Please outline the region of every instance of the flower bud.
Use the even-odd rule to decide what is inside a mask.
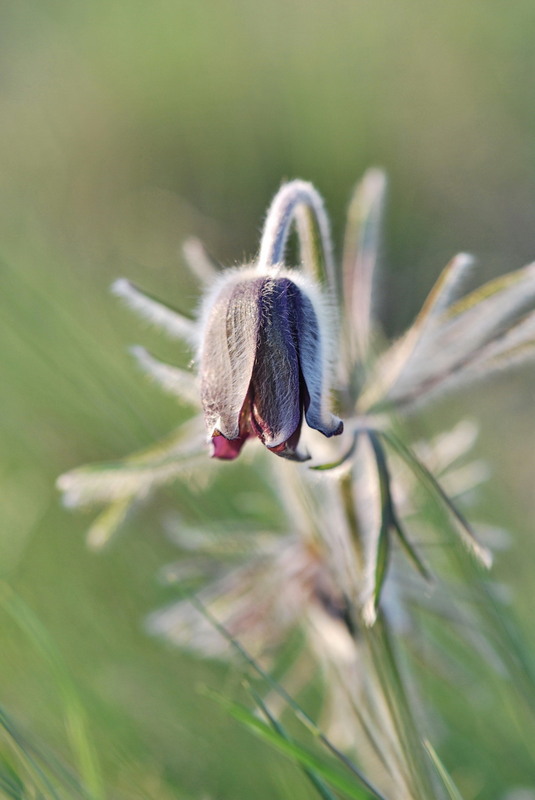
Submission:
[[[246,269],[227,274],[208,299],[204,311],[204,332],[199,353],[202,402],[206,425],[213,444],[213,456],[224,459],[235,459],[248,437],[255,435],[275,454],[295,460],[307,459],[297,449],[304,417],[308,425],[329,437],[342,432],[343,422],[325,410],[326,344],[321,322],[322,315],[316,312],[314,296],[292,272],[274,269],[265,274]]]

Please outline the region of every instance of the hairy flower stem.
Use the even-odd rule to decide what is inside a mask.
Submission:
[[[325,276],[332,294],[336,297],[338,288],[336,271],[334,263],[329,221],[321,197],[311,184],[304,181],[297,180],[287,184],[277,193],[268,211],[256,266],[261,270],[284,263],[287,244],[292,225],[295,221],[298,236],[301,258],[304,270],[315,280],[322,280]]]

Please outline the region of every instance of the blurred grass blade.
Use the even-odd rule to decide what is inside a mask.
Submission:
[[[0,754],[0,791],[4,792],[7,796],[16,800],[21,800],[24,796],[24,785],[21,776],[17,774],[13,766],[8,762],[6,757],[2,754]]]
[[[99,550],[106,546],[126,520],[135,504],[136,504],[136,498],[131,496],[126,497],[115,501],[102,511],[96,518],[91,525],[86,536],[86,540],[89,547],[94,550]]]
[[[288,741],[292,741],[282,725],[273,715],[261,697],[249,684],[247,688],[257,706],[268,720],[274,730],[284,739]],[[303,771],[318,793],[323,800],[337,800],[323,780],[309,767],[303,766]]]
[[[20,787],[19,794],[13,795],[22,800],[37,798],[47,800],[97,800],[97,797],[88,791],[66,765],[59,761],[55,754],[38,746],[20,732],[8,714],[0,706],[0,738],[5,738],[10,746],[13,757],[12,763],[7,763],[6,758],[0,754],[0,780],[13,791]]]
[[[5,712],[0,707],[0,728],[6,732],[11,742],[12,747],[21,766],[28,775],[35,788],[38,793],[38,797],[52,798],[52,800],[61,800],[61,796],[57,792],[50,779],[40,765],[33,749],[18,732]],[[15,795],[15,797],[24,797],[24,795]],[[41,792],[46,793],[41,796]]]
[[[487,345],[479,351],[474,359],[467,366],[470,374],[475,376],[479,373],[486,375],[527,361],[535,357],[535,312],[530,312],[504,332],[492,339]]]
[[[94,800],[103,800],[104,796],[103,784],[98,759],[88,733],[85,713],[69,673],[59,653],[45,629],[29,607],[5,584],[0,584],[0,602],[40,654],[47,663],[57,683],[63,704],[66,730],[69,741],[82,782]],[[6,728],[6,717],[2,721]]]
[[[449,800],[463,800],[462,796],[454,783],[452,778],[442,763],[438,755],[431,744],[428,740],[424,740],[424,746],[429,756],[439,778],[448,795]]]
[[[11,771],[9,775],[1,771],[7,769],[5,764],[0,766],[0,792],[2,792],[4,796],[12,799],[13,800],[24,800],[24,786],[14,773],[12,778]]]
[[[269,673],[265,671],[245,649],[204,606],[195,594],[184,593],[184,598],[190,601],[228,642],[247,664],[251,666],[273,691],[286,701],[296,717],[353,775],[365,785],[369,784],[367,780],[359,769],[348,756],[336,747],[307,713],[295,700]],[[373,786],[368,785],[373,795],[381,800],[385,800]]]
[[[365,778],[361,777],[362,787],[347,776],[322,761],[313,753],[299,745],[282,737],[278,731],[274,730],[258,718],[247,708],[211,690],[206,690],[206,694],[221,705],[230,715],[276,749],[302,766],[312,770],[323,778],[332,786],[354,800],[387,800],[377,792]]]
[[[415,797],[431,797],[430,788],[430,778],[422,750],[421,738],[415,713],[413,693],[408,691],[406,676],[402,673],[397,654],[386,619],[379,608],[376,625],[366,631],[377,676],[381,684],[392,722],[396,730],[399,742],[404,752],[406,765],[409,771],[409,785]]]
[[[481,318],[486,318],[484,327],[495,327],[497,322],[501,322],[521,308],[532,302],[535,297],[535,264],[531,263],[519,269],[501,275],[489,281],[460,299],[449,307],[445,314],[447,320],[460,318],[465,314],[477,311]]]

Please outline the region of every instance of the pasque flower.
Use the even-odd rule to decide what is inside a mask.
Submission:
[[[386,439],[370,441],[369,431],[389,428],[390,412],[406,415],[443,392],[535,356],[535,264],[514,271],[462,296],[462,283],[471,266],[471,259],[462,254],[454,258],[442,273],[411,328],[379,354],[383,340],[374,311],[380,225],[386,180],[379,170],[370,170],[357,188],[350,205],[341,268],[334,267],[328,219],[321,198],[312,185],[297,179],[282,186],[268,209],[258,256],[250,266],[219,271],[196,240],[187,241],[184,252],[188,265],[206,290],[196,321],[140,291],[127,280],[117,280],[112,290],[137,312],[172,337],[187,342],[196,356],[197,373],[160,361],[139,346],[131,350],[141,368],[158,385],[190,406],[202,405],[203,412],[148,449],[116,463],[80,467],[60,477],[58,483],[67,506],[107,505],[90,530],[89,541],[96,546],[103,544],[122,523],[133,506],[146,499],[157,487],[182,477],[203,483],[209,475],[203,431],[207,432],[215,458],[234,459],[248,437],[257,436],[273,452],[296,460],[306,456],[297,446],[306,424],[328,436],[342,432],[342,422],[328,412],[330,386],[336,390],[337,407],[345,421],[346,434],[335,452],[323,452],[318,436],[311,453],[319,460],[352,466],[356,488],[377,484],[372,495],[381,496],[376,456]],[[354,515],[363,529],[367,518],[373,516],[374,542],[379,536],[381,514],[372,515],[357,491]],[[300,268],[284,267],[289,233],[296,226]],[[363,450],[370,454],[370,469],[362,469]],[[348,449],[348,441],[360,431],[358,444]],[[386,489],[388,482],[384,466],[379,471]]]
[[[320,197],[311,185],[299,180],[285,185],[276,196],[268,212],[258,257],[254,266],[224,273],[207,297],[201,310],[199,330],[201,338],[198,354],[202,403],[207,430],[212,442],[214,457],[226,459],[236,458],[247,437],[256,435],[273,453],[294,460],[304,460],[309,456],[297,449],[304,417],[308,426],[329,437],[343,432],[343,422],[327,411],[332,333],[326,299],[317,279],[323,276],[323,268],[314,252],[316,235],[320,240],[328,261],[330,256],[328,223]],[[284,267],[285,250],[291,226],[294,220],[300,229],[303,263],[310,274],[297,269],[289,270]]]
[[[320,196],[310,184],[295,180],[281,187],[268,211],[258,256],[249,266],[218,271],[197,242],[187,244],[188,264],[206,287],[197,320],[189,319],[123,280],[114,283],[114,292],[147,319],[192,347],[196,372],[159,361],[140,347],[132,350],[143,371],[168,392],[203,410],[160,443],[119,463],[81,467],[59,478],[67,506],[106,505],[88,534],[93,547],[106,543],[133,507],[162,485],[186,477],[189,488],[203,482],[216,465],[206,455],[206,433],[216,459],[235,459],[249,437],[258,437],[267,449],[290,460],[304,460],[301,435],[314,428],[328,438],[311,434],[312,470],[268,457],[256,479],[263,494],[270,479],[276,481],[271,501],[288,517],[283,536],[256,529],[260,496],[246,498],[256,513],[239,534],[239,520],[218,520],[215,530],[197,530],[182,518],[166,530],[182,549],[180,561],[165,573],[182,584],[181,599],[150,616],[149,630],[203,656],[224,656],[229,636],[271,666],[276,651],[298,627],[307,645],[284,679],[296,690],[311,678],[311,665],[322,663],[334,735],[366,752],[382,791],[398,800],[419,800],[437,795],[422,756],[410,710],[417,692],[404,690],[406,669],[396,661],[397,640],[412,641],[419,664],[422,660],[418,647],[421,638],[419,609],[431,609],[475,646],[517,675],[513,636],[507,636],[501,653],[484,637],[489,590],[477,591],[479,573],[457,547],[460,542],[475,561],[490,566],[490,556],[456,502],[464,492],[486,476],[481,463],[458,464],[476,436],[474,426],[466,422],[438,440],[408,447],[398,433],[398,420],[442,392],[535,357],[535,265],[529,265],[465,294],[462,286],[472,261],[462,253],[447,265],[412,326],[397,341],[386,346],[375,314],[374,289],[385,180],[378,170],[369,171],[351,201],[340,271],[333,266],[328,222]],[[291,226],[296,227],[300,267],[289,269],[284,261]],[[330,388],[346,428],[342,438],[342,421],[329,412]],[[418,637],[410,637],[414,620],[418,620]],[[198,587],[197,604],[187,598]],[[433,506],[433,516],[424,514],[428,503]]]
[[[314,308],[318,303],[297,274],[275,267],[260,273],[254,268],[235,271],[225,277],[208,299],[204,313],[203,334],[199,354],[202,406],[215,457],[231,460],[238,455],[246,439],[255,435],[274,453],[295,460],[304,460],[308,456],[297,449],[304,416],[308,425],[329,437],[342,432],[343,422],[325,410],[325,337],[320,321],[323,315]]]

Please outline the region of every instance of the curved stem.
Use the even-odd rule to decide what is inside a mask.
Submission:
[[[292,223],[296,224],[302,260],[305,269],[316,279],[326,278],[333,293],[337,293],[337,283],[333,257],[329,222],[321,197],[311,184],[300,180],[294,180],[282,186],[274,198],[268,211],[263,231],[257,265],[260,270],[283,263]]]

